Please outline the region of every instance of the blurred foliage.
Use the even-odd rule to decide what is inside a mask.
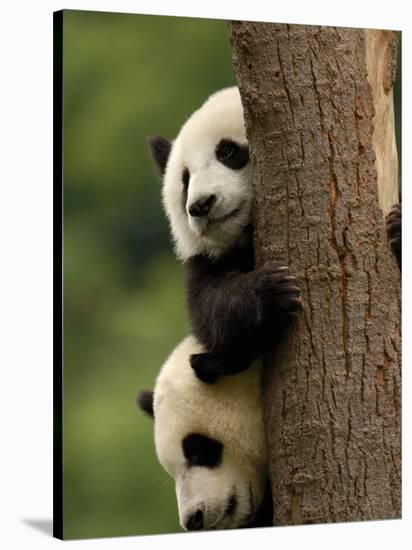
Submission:
[[[152,387],[156,375],[167,355],[188,330],[183,291],[183,273],[173,254],[167,225],[160,201],[160,184],[148,155],[146,137],[157,133],[173,138],[185,120],[212,92],[234,83],[226,25],[224,21],[125,14],[65,11],[63,20],[64,110],[64,435],[63,461],[64,481],[64,538],[78,538],[163,533],[179,531],[174,483],[158,464],[154,451],[152,422],[136,408],[135,399],[139,390]]]

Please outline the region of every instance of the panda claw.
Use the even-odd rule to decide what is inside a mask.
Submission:
[[[296,285],[287,285],[282,289],[282,293],[300,295],[301,291],[300,287],[299,287]]]

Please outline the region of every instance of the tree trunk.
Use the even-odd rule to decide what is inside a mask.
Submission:
[[[397,200],[397,166],[393,119],[392,88],[396,50],[394,32],[247,22],[231,22],[230,29],[233,57],[244,109],[256,185],[255,242],[257,265],[270,260],[289,266],[302,290],[304,309],[280,345],[265,362],[274,368],[265,368],[265,416],[275,525],[396,518],[401,514],[400,385],[400,275],[386,238],[383,213]]]

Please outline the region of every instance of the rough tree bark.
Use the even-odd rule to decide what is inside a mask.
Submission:
[[[395,518],[401,515],[400,372],[400,275],[386,239],[383,214],[397,199],[397,168],[392,95],[396,50],[394,32],[247,22],[233,22],[229,24],[234,63],[242,98],[256,182],[255,241],[257,264],[272,260],[289,266],[302,290],[304,310],[279,346],[267,360],[275,367],[265,369],[265,413],[275,525]]]

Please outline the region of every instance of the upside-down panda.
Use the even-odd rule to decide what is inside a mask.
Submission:
[[[160,463],[175,482],[180,524],[186,530],[208,530],[271,525],[272,517],[271,497],[267,479],[266,451],[262,409],[260,365],[256,362],[248,369],[232,377],[222,377],[214,384],[207,384],[199,380],[190,365],[190,356],[204,351],[198,341],[190,334],[175,348],[165,362],[156,380],[154,391],[142,391],[138,398],[139,407],[154,418],[154,434],[156,454]]]

